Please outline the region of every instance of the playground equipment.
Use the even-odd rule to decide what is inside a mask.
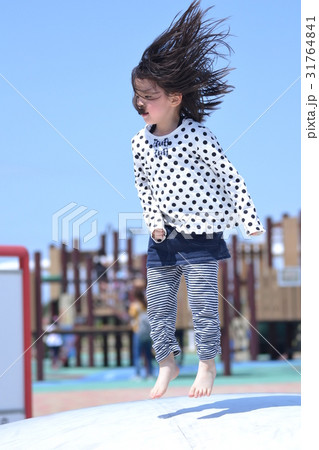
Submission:
[[[224,367],[224,375],[230,375],[231,371],[230,364],[232,356],[238,359],[249,359],[256,360],[261,349],[274,359],[280,357],[281,353],[288,358],[292,357],[294,351],[300,350],[300,339],[298,339],[298,328],[301,318],[300,257],[300,217],[290,217],[285,214],[280,222],[272,222],[271,217],[267,219],[267,232],[266,239],[261,243],[255,244],[253,239],[249,241],[239,241],[236,234],[231,236],[231,243],[228,242],[232,256],[231,260],[221,262],[220,267],[218,284],[219,298],[219,311],[222,333],[222,344]],[[187,327],[191,326],[190,312],[188,308],[185,281],[181,280],[181,298],[183,321],[182,326]]]
[[[100,277],[96,276],[94,259],[105,253],[105,235],[101,235],[101,247],[98,251],[86,252],[79,251],[77,244],[70,252],[63,243],[60,248],[50,246],[50,261],[49,274],[43,276],[41,265],[41,256],[38,251],[35,255],[35,268],[33,276],[34,291],[33,300],[33,335],[36,341],[37,355],[37,376],[39,380],[43,379],[43,361],[44,357],[42,284],[50,283],[50,298],[54,299],[50,306],[50,316],[59,315],[59,327],[54,329],[54,333],[59,333],[65,335],[74,335],[76,339],[76,365],[82,366],[81,351],[83,337],[87,337],[88,345],[89,365],[94,367],[94,341],[96,336],[100,336],[102,340],[102,348],[105,366],[109,366],[109,338],[115,338],[116,366],[122,366],[122,339],[126,338],[130,352],[129,360],[132,365],[132,329],[125,319],[125,308],[119,296],[124,284],[128,286],[130,282],[130,258],[128,258],[128,265],[129,271],[125,280],[117,279],[117,274],[119,269],[117,240],[119,236],[114,231],[114,243],[113,262],[106,265]],[[113,273],[112,291],[107,293],[102,284],[106,284],[103,273],[111,269]],[[98,291],[93,295],[93,289],[98,286]],[[132,244],[128,244],[128,253]],[[69,290],[73,286],[73,291]],[[48,330],[46,334],[52,332]]]
[[[239,359],[256,359],[261,350],[277,359],[282,352],[288,358],[298,349],[298,327],[300,320],[300,218],[284,215],[280,222],[275,223],[267,218],[267,234],[262,242],[255,245],[254,240],[240,241],[235,234],[230,237],[228,243],[232,256],[231,260],[221,261],[220,266],[218,288],[220,298],[219,307],[222,335],[224,374],[231,375],[231,357]],[[133,289],[138,286],[143,289],[146,284],[146,255],[133,255],[133,236],[124,241],[126,257],[124,262],[119,259],[119,244],[118,233],[113,231],[113,251],[108,253],[107,263],[106,235],[102,235],[100,249],[92,251],[81,251],[78,244],[69,250],[64,243],[60,247],[50,246],[49,274],[44,275],[41,266],[41,255],[37,252],[35,256],[35,268],[31,278],[32,289],[32,329],[37,351],[37,379],[43,379],[43,360],[44,356],[42,287],[46,282],[50,284],[51,315],[60,315],[59,326],[54,332],[77,335],[76,354],[76,364],[81,366],[81,350],[84,336],[86,339],[90,366],[94,365],[94,347],[98,335],[103,355],[104,366],[109,365],[110,345],[114,348],[117,366],[123,365],[125,360],[132,364],[132,331],[126,316],[126,311]],[[182,344],[192,326],[191,314],[188,306],[185,280],[182,278],[178,296],[177,335]],[[130,354],[123,354],[125,347]],[[100,259],[104,256],[103,265]]]

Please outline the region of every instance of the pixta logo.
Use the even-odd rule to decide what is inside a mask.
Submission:
[[[86,243],[97,235],[97,220],[90,220],[99,212],[95,210],[92,210],[87,211],[87,207],[83,206],[78,206],[76,202],[71,202],[53,214],[52,219],[52,240],[56,242],[62,242],[68,245],[71,237],[73,247],[78,249],[80,241]],[[82,237],[80,232],[86,224],[90,224],[91,230]],[[86,211],[86,214],[81,214]]]

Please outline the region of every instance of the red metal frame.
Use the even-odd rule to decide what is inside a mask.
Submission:
[[[30,284],[29,261],[29,255],[27,249],[22,246],[0,246],[0,256],[19,257],[20,264],[20,268],[23,272],[23,306],[24,336],[24,371],[25,375],[24,378],[25,384],[24,388],[25,398],[25,410],[26,418],[32,418],[32,392],[31,361],[31,321],[30,298]]]

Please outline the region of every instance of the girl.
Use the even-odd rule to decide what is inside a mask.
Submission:
[[[217,49],[222,45],[230,52],[230,46],[224,41],[229,33],[216,30],[224,20],[203,19],[207,11],[200,10],[200,1],[194,1],[183,15],[175,18],[167,30],[162,34],[145,50],[139,63],[132,71],[132,83],[134,91],[134,106],[147,124],[132,140],[134,162],[135,182],[144,212],[144,218],[151,234],[149,241],[147,264],[147,291],[148,313],[154,350],[160,368],[156,383],[150,394],[152,398],[159,398],[166,392],[169,382],[177,376],[179,371],[174,358],[181,351],[175,336],[177,293],[182,273],[186,281],[189,301],[192,312],[199,363],[197,376],[189,392],[189,396],[198,397],[211,394],[216,371],[214,359],[220,352],[220,336],[217,283],[218,261],[230,257],[223,235],[224,230],[241,224],[248,235],[261,234],[264,230],[243,179],[224,154],[216,138],[206,126],[202,125],[203,119],[221,103],[221,97],[233,89],[224,79],[229,72],[229,68],[215,69],[215,61],[220,54]]]

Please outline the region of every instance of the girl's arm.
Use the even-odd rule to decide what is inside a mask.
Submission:
[[[157,242],[165,239],[166,235],[166,231],[164,226],[164,222],[162,214],[152,194],[152,191],[149,185],[149,181],[141,163],[140,155],[133,151],[134,159],[134,164],[135,186],[137,188],[138,194],[143,210],[143,216],[146,224],[151,234],[153,240]],[[161,234],[162,238],[161,239],[157,231],[155,234],[155,230],[163,230]]]
[[[224,188],[237,211],[238,215],[247,235],[258,235],[264,233],[265,230],[258,217],[255,206],[250,195],[247,190],[247,187],[242,177],[224,154],[215,136],[211,133],[209,129],[205,127],[199,127],[200,137],[198,144],[198,151],[201,158],[213,171]]]

